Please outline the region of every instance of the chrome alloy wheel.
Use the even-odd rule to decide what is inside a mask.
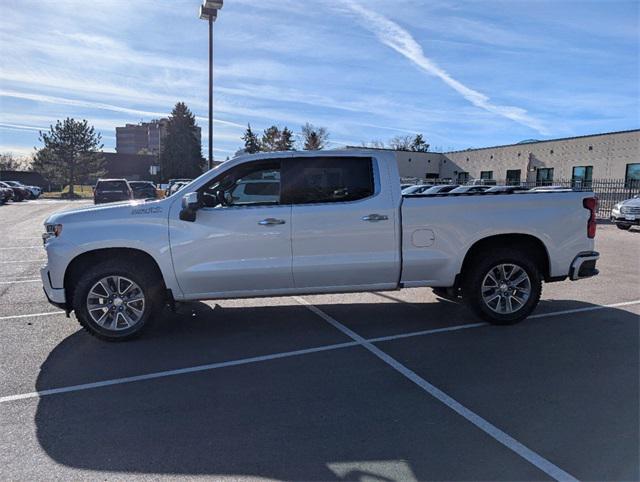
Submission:
[[[93,321],[104,329],[115,331],[125,330],[137,324],[143,316],[145,308],[145,298],[142,290],[136,283],[127,278],[119,276],[107,276],[95,283],[87,295],[86,306]]]
[[[500,314],[511,314],[517,312],[525,305],[531,294],[531,281],[526,271],[518,265],[505,263],[491,268],[483,280],[481,288],[482,290],[482,297],[486,305],[493,311]]]

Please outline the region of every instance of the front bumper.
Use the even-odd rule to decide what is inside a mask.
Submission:
[[[610,218],[611,221],[617,224],[632,225],[640,225],[640,216],[636,215],[622,215],[617,216],[612,214]]]
[[[42,281],[45,294],[49,302],[55,306],[66,310],[66,304],[65,289],[56,289],[51,286],[51,282],[49,274],[48,266],[46,265],[40,269],[40,273]]]
[[[570,268],[569,274],[570,280],[577,280],[595,276],[599,274],[599,270],[596,268],[596,264],[599,258],[599,253],[594,251],[586,252],[579,253],[573,261]]]

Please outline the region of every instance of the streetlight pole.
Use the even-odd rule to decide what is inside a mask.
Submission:
[[[208,131],[208,169],[211,170],[213,166],[213,92],[213,19],[210,15],[208,20],[209,32],[209,107],[208,116],[209,120]]]
[[[223,7],[223,0],[204,0],[202,5],[200,7],[200,19],[207,20],[209,29],[209,125],[208,131],[209,135],[208,146],[208,169],[213,168],[213,81],[213,61],[214,57],[213,52],[213,24],[217,18],[217,11]]]

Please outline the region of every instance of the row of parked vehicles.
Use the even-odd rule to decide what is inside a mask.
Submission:
[[[94,188],[94,203],[99,204],[113,202],[125,201],[133,199],[160,199],[171,195],[187,185],[192,180],[186,179],[173,179],[165,186],[156,186],[152,181],[128,181],[125,179],[99,179]]]
[[[482,183],[484,180],[477,180],[467,185],[447,184],[402,184],[402,194],[406,196],[415,195],[458,194],[486,192],[489,193],[504,193],[552,191],[558,192],[563,191],[569,191],[573,190],[564,186],[539,186],[531,188],[525,186],[515,185],[506,186],[504,185],[490,185]],[[635,195],[633,198],[625,200],[615,204],[610,214],[610,219],[620,230],[628,230],[633,226],[640,226],[640,195]]]
[[[571,189],[560,186],[540,186],[532,188],[516,185],[493,185],[474,183],[465,185],[449,184],[439,184],[435,185],[431,184],[402,184],[402,195],[409,195],[450,194],[460,194],[481,192],[498,193],[510,193],[530,191],[551,191],[564,190],[571,191]]]
[[[25,185],[18,181],[6,180],[8,181],[0,181],[0,204],[4,204],[10,201],[17,202],[32,199],[36,199],[42,194],[42,189],[38,186],[31,186]]]

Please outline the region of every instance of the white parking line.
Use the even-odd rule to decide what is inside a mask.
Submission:
[[[29,260],[9,261],[0,261],[0,264],[10,264],[29,263],[39,263],[43,262],[47,260],[46,258],[41,258],[43,259]]]
[[[43,249],[43,246],[41,245],[37,245],[39,246],[28,246],[8,247],[0,247],[0,250],[8,250],[27,249],[33,249],[38,248]]]
[[[150,373],[143,375],[127,377],[52,389],[9,396],[0,397],[0,403],[64,393],[135,382],[212,370],[216,369],[284,358],[334,350],[359,345],[354,341],[292,351],[216,363],[166,371]]]
[[[25,280],[21,280],[5,281],[0,281],[0,284],[8,284],[27,283],[40,282],[43,280],[39,279],[29,279]]]
[[[557,311],[553,312],[537,314],[529,316],[528,319],[532,319],[553,316],[583,312],[594,311],[606,308],[611,308],[629,306],[633,305],[640,304],[640,300],[633,301],[623,302],[613,304],[593,306],[573,309]]]
[[[569,481],[577,481],[577,479],[548,460],[544,458],[460,403],[393,358],[371,343],[301,297],[294,297],[297,301],[369,351],[426,392],[444,404],[490,436],[548,475],[556,480]]]
[[[5,316],[0,317],[0,320],[13,319],[25,318],[32,317],[38,317],[42,316],[53,315],[63,314],[66,312],[64,311],[53,311],[49,312],[46,312],[30,314],[15,315]]]
[[[359,345],[365,343],[370,344],[379,342],[418,336],[422,336],[486,326],[488,323],[474,323],[419,331],[372,338],[359,342],[355,341],[281,353],[217,363],[190,367],[181,369],[157,372],[143,375],[128,377],[57,388],[8,396],[0,397],[0,403],[24,399],[41,397],[55,394],[72,392],[95,388],[139,381],[162,378],[182,374],[199,372],[256,362],[302,355],[309,353],[321,352]],[[50,312],[0,317],[0,320],[6,319],[65,314],[63,310]],[[611,307],[640,304],[640,300],[594,307],[598,309],[605,309]],[[558,315],[562,312],[553,312],[539,315],[538,317]],[[296,297],[295,300],[302,300],[306,306],[306,301]]]

